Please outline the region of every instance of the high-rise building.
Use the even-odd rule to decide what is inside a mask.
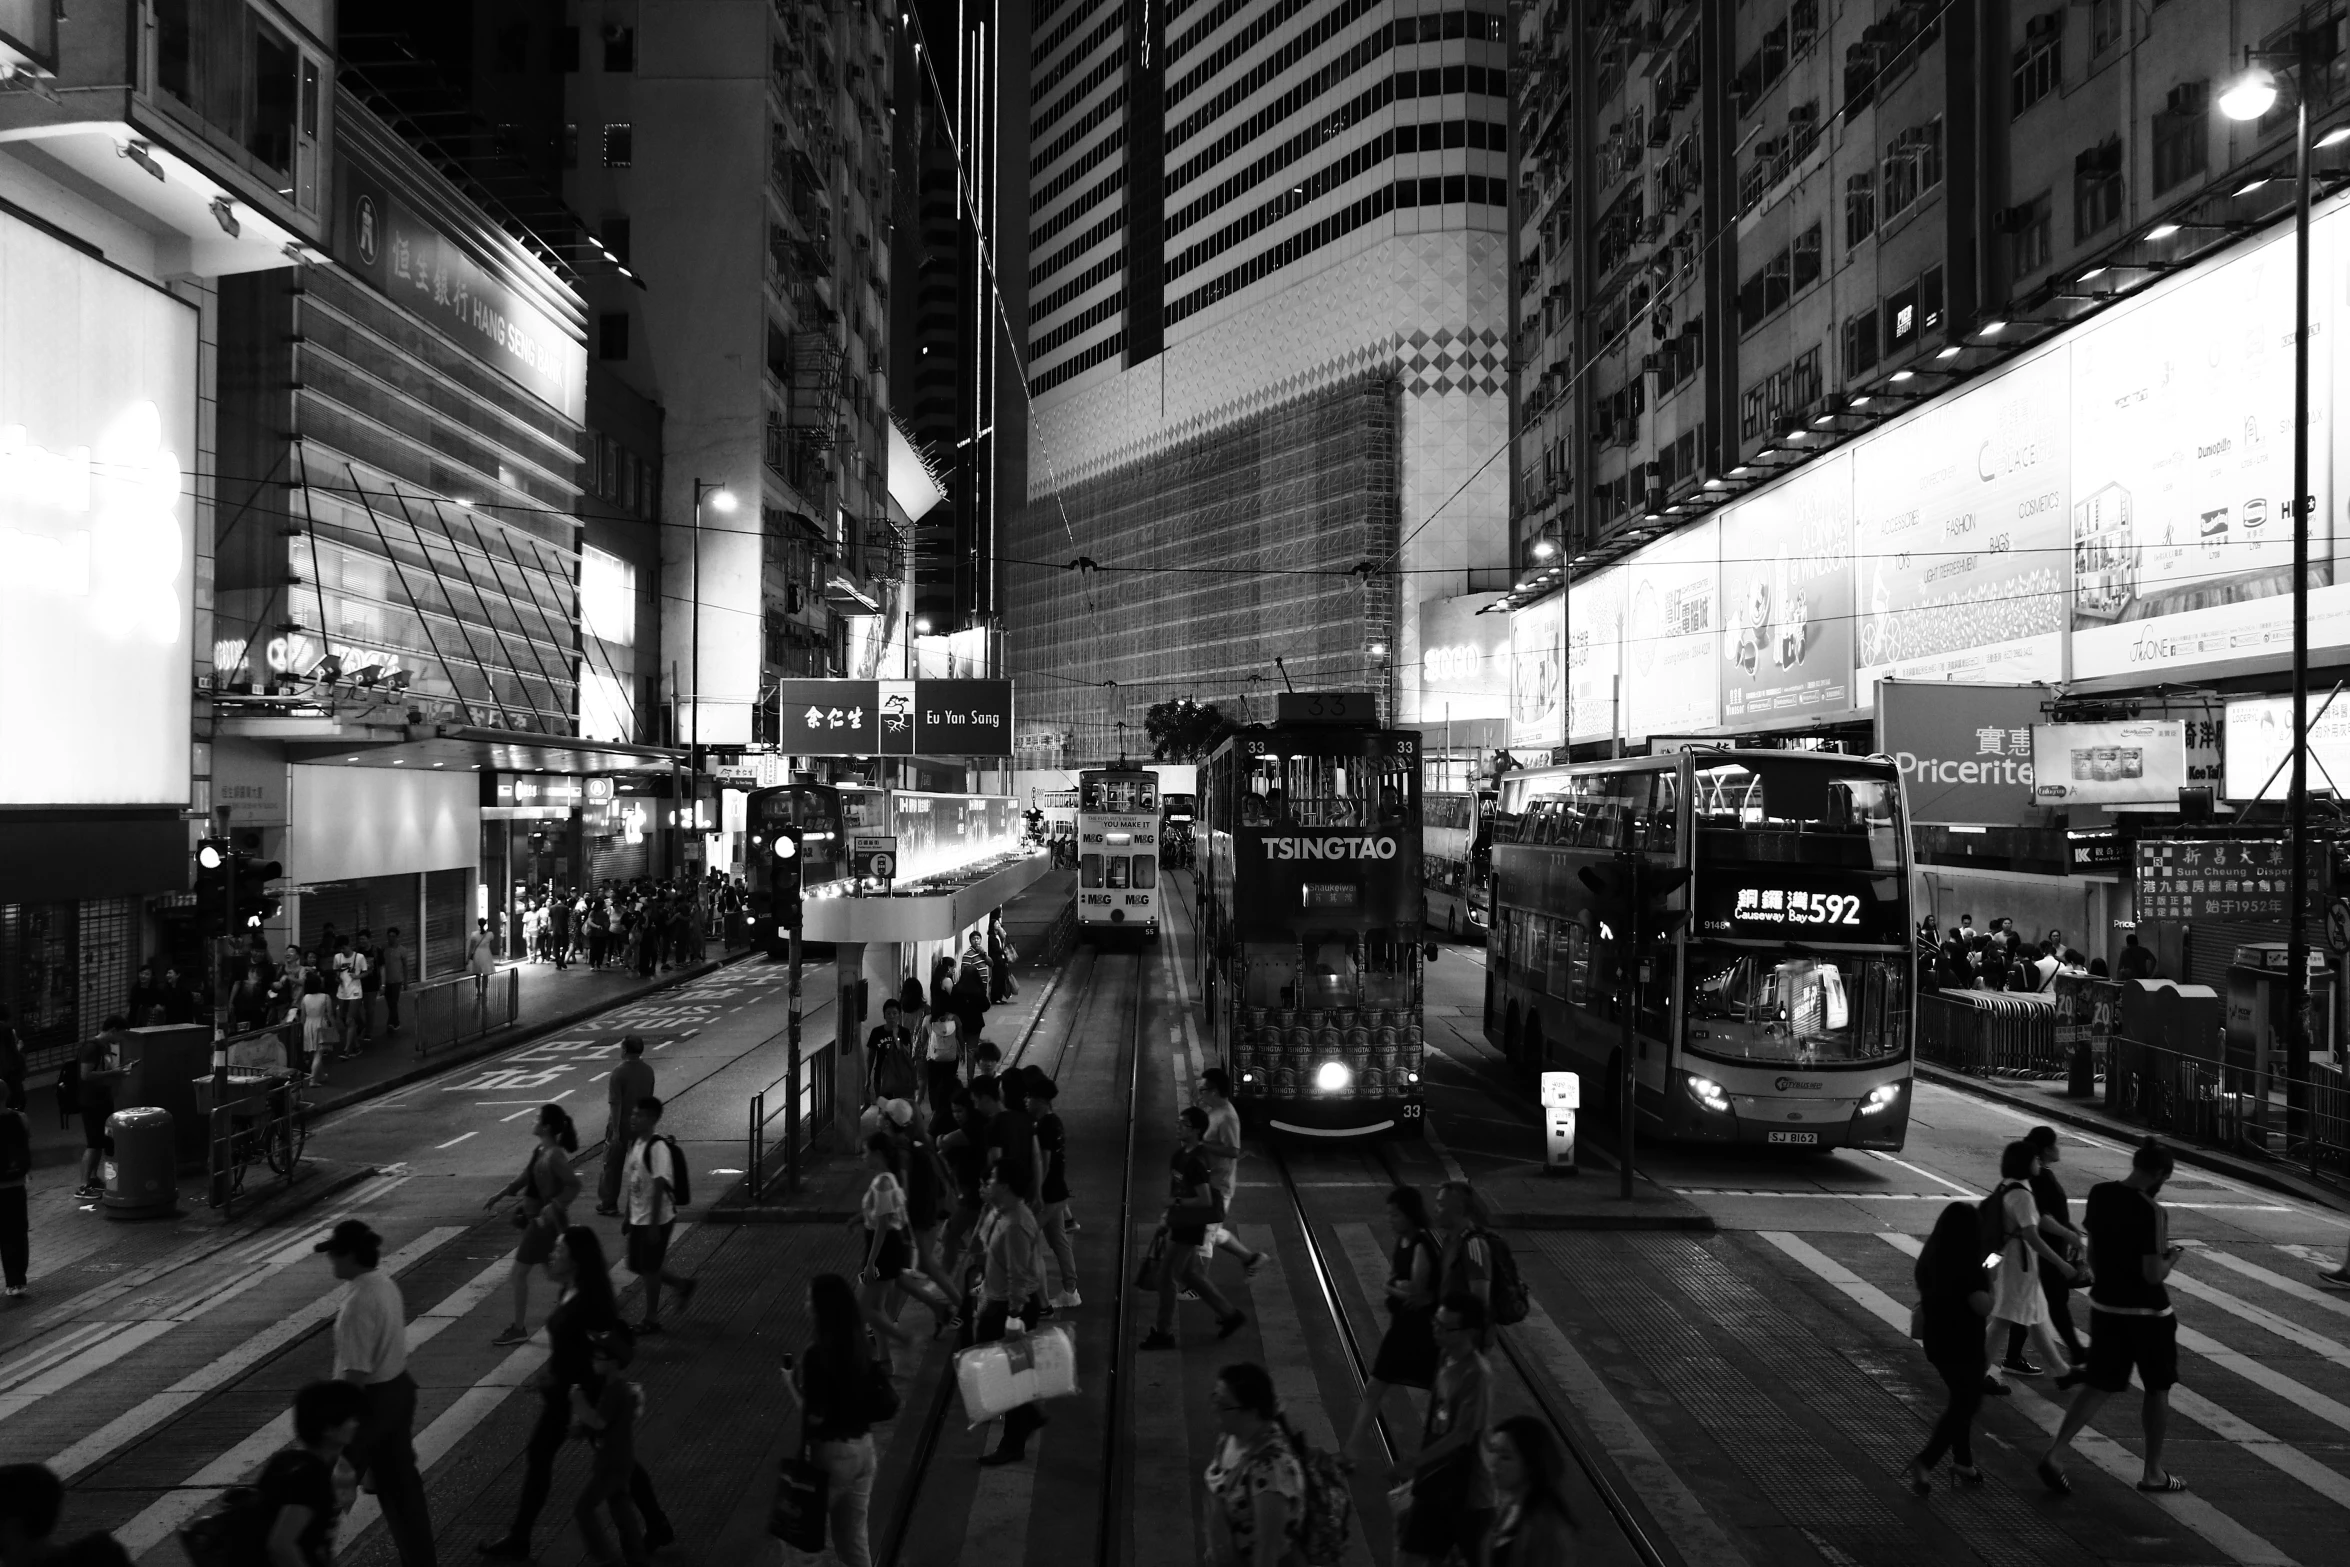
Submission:
[[[1236,708],[1281,684],[1374,690],[1404,722],[1433,717],[1418,663],[1422,606],[1482,588],[1506,563],[1507,53],[1505,11],[1399,0],[1219,0],[1134,9],[1103,0],[1038,4],[1031,26],[1028,384],[1034,393],[1026,510],[1006,552],[1009,664],[1020,683],[1023,753],[1038,760],[1113,750],[1150,700],[1187,696]]]
[[[657,660],[676,710],[675,743],[726,746],[778,741],[772,695],[777,677],[858,674],[872,619],[901,612],[896,573],[904,552],[887,516],[891,64],[898,18],[866,0],[844,5],[743,0],[577,8],[561,47],[568,74],[565,187],[572,203],[632,273],[590,282],[591,354],[603,368],[663,411],[660,475],[662,641]]]
[[[945,498],[914,524],[913,619],[918,637],[958,637],[990,648],[1001,610],[996,559],[1001,518],[1024,502],[1027,407],[1019,376],[1019,347],[1025,336],[1026,123],[1000,106],[1024,101],[1027,65],[1025,0],[984,7],[923,0],[899,34],[895,76],[896,196],[891,273],[897,279],[890,335],[895,414],[944,485]]]

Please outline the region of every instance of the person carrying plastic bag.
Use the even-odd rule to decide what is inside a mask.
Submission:
[[[1011,1183],[998,1176],[985,1187],[987,1207],[973,1243],[985,1260],[975,1332],[977,1346],[958,1357],[958,1383],[970,1421],[976,1425],[1001,1414],[1003,1427],[997,1448],[981,1457],[982,1465],[996,1466],[1024,1460],[1028,1437],[1048,1422],[1034,1402],[1075,1392],[1073,1341],[1061,1325],[1033,1335],[1006,1336],[1013,1304],[1041,1297],[1044,1283],[1044,1241],[1034,1214]]]

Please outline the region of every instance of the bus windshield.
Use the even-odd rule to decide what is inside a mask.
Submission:
[[[1729,1061],[1785,1064],[1805,1067],[1873,1063],[1899,1057],[1907,1050],[1907,954],[1859,954],[1848,951],[1814,952],[1794,944],[1758,948],[1692,941],[1687,951],[1688,976],[1686,1047],[1691,1052]]]
[[[1704,857],[1716,861],[1798,861],[1891,871],[1900,868],[1900,838],[1895,781],[1889,772],[1845,770],[1822,760],[1747,758],[1695,767],[1691,805],[1692,817]]]

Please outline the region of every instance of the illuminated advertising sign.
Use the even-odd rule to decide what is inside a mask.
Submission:
[[[2072,336],[2073,505],[2072,676],[2136,675],[2159,681],[2174,670],[2290,650],[2295,291],[2293,242],[2289,230],[2142,301],[2099,316]],[[2350,589],[2333,587],[2328,443],[2313,442],[2310,484],[2314,496],[2312,641],[2320,646],[2350,641]],[[2332,355],[2311,354],[2310,418],[2316,430],[2328,428]],[[2336,223],[2313,233],[2313,277],[2327,278]]]
[[[6,215],[0,219],[0,521],[0,806],[186,806],[190,797],[193,536],[190,500],[195,455],[196,313],[191,307]]]
[[[1654,732],[1710,728],[1719,721],[1719,684],[1713,666],[1720,626],[1719,526],[1710,518],[1651,546],[1629,564],[1625,644],[1627,737],[1636,738]]]
[[[1864,694],[1881,678],[1990,682],[2062,679],[2068,555],[2067,379],[2064,356],[2053,354],[2018,365],[1856,445],[1853,461],[1858,582],[1858,685]]]
[[[1451,720],[1506,718],[1510,685],[1509,619],[1507,612],[1480,613],[1501,599],[1489,593],[1423,601],[1420,607],[1420,722],[1433,724]]]
[[[2289,696],[2231,699],[2226,703],[2223,798],[2233,801],[2288,799],[2291,786],[2291,700]],[[2312,693],[2309,702],[2307,784],[2311,790],[2331,790],[2339,797],[2350,797],[2350,694],[2331,696]]]
[[[1560,593],[1510,613],[1511,675],[1508,744],[1512,750],[1534,751],[1565,744],[1565,690],[1564,643],[1566,596]]]
[[[793,755],[1012,755],[1012,698],[1010,681],[981,679],[922,679],[907,681],[784,678],[777,683],[781,752]]]
[[[1693,931],[1700,936],[1761,939],[1797,937],[1812,943],[1875,943],[1901,940],[1897,878],[1814,871],[1796,867],[1755,867],[1702,872],[1694,890]]]
[[[1722,642],[1721,723],[1838,713],[1853,706],[1853,636],[1852,476],[1850,456],[1839,453],[1820,459],[1787,481],[1724,510],[1721,523]]]
[[[2141,840],[2137,846],[2136,911],[2139,919],[2206,920],[2284,920],[2290,895],[2287,844],[2281,839],[2247,840]]]
[[[2131,803],[2175,805],[2186,780],[2185,724],[2178,720],[2136,720],[2117,722],[2034,725],[2032,730],[2033,800],[2046,805]]]
[[[1885,680],[1877,688],[1876,750],[1894,756],[1903,776],[1912,822],[1922,825],[2021,825],[2029,816],[2033,780],[2031,728],[2042,721],[2053,692],[2047,687]]]
[[[1622,567],[1613,567],[1576,583],[1567,593],[1567,741],[1612,738],[1618,732],[1618,711],[1626,606],[1627,573]]]

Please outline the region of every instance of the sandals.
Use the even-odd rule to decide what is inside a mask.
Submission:
[[[2137,1482],[2136,1489],[2141,1492],[2159,1494],[2175,1494],[2187,1492],[2189,1488],[2186,1483],[2174,1474],[2168,1474],[2159,1482]]]

